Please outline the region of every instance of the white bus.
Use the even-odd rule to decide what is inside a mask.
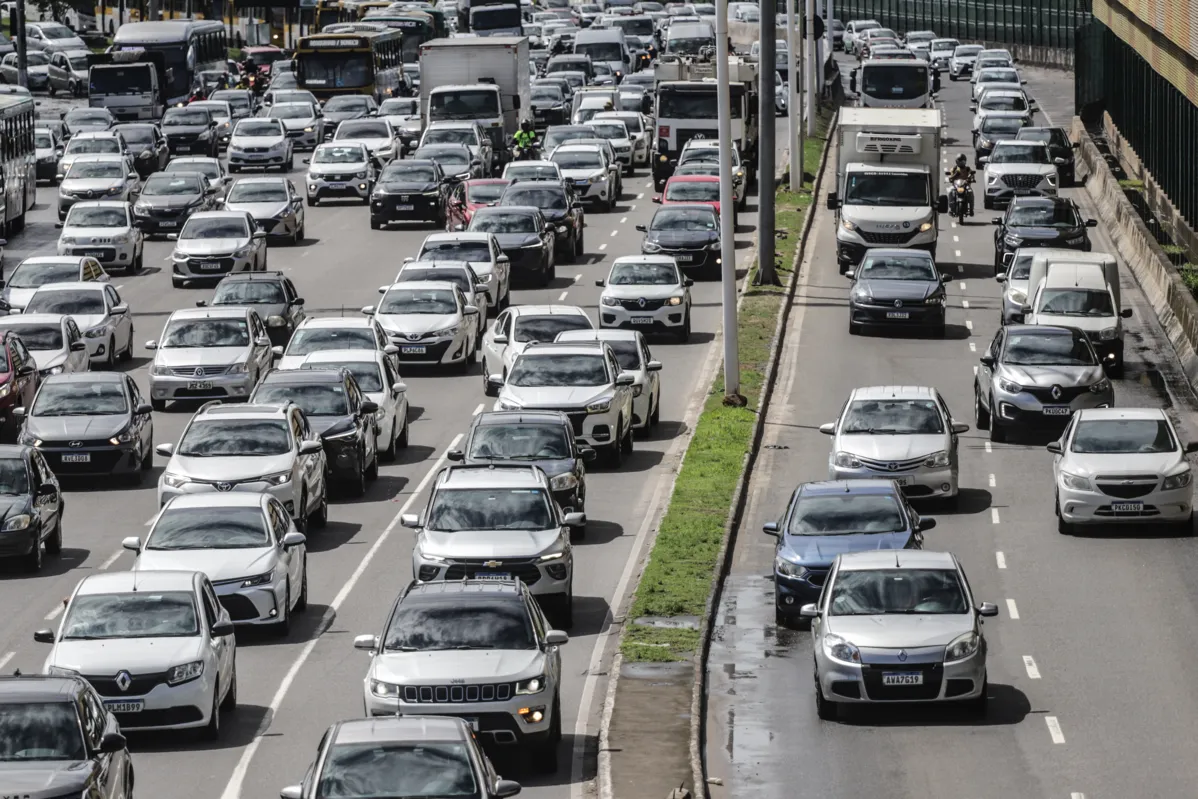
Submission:
[[[199,73],[207,71],[226,71],[227,43],[224,25],[216,20],[177,19],[124,24],[117,30],[111,51],[142,50],[163,53],[168,79],[165,93],[168,105],[185,101],[198,81]]]

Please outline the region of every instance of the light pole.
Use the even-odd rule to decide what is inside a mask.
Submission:
[[[789,62],[788,67],[788,92],[787,105],[790,191],[798,191],[802,185],[802,155],[803,151],[802,138],[799,82],[802,78],[802,73],[799,67],[801,55],[801,41],[797,45],[795,7],[796,0],[787,0],[787,42]]]
[[[723,337],[724,335],[724,389],[726,398],[737,396],[739,392],[739,360],[736,293],[735,231],[732,212],[734,200],[732,185],[732,141],[730,111],[731,107],[728,18],[728,0],[717,0],[715,33],[720,177],[720,209]]]
[[[806,57],[804,67],[806,99],[806,132],[809,137],[815,135],[815,106],[817,89],[816,84],[816,70],[813,66],[817,60],[814,33],[815,0],[806,0],[806,7],[804,36],[806,44]]]
[[[772,7],[769,13],[761,13],[759,29],[760,50],[758,80],[759,85],[758,206],[758,260],[757,285],[779,285],[775,269],[775,226],[774,187],[776,135],[775,112],[777,75],[776,54],[776,11]]]

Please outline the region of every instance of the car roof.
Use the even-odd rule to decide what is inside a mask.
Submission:
[[[120,135],[120,131],[113,129],[98,131],[84,131],[76,134],[72,137],[71,141],[90,139],[112,139],[116,138]]]
[[[577,306],[552,304],[540,305],[533,304],[512,306],[508,310],[515,319],[524,316],[580,315],[587,316],[586,311]]]
[[[555,148],[554,152],[579,152],[583,151],[590,152],[596,152],[601,149],[599,144],[577,143],[577,140],[573,140],[567,143],[564,143]]]
[[[478,414],[475,418],[475,425],[530,424],[555,424],[566,425],[570,424],[569,419],[563,412],[544,410],[512,410],[508,411],[485,411]]]
[[[436,129],[468,129],[473,130],[477,127],[477,123],[472,121],[437,120],[429,123],[425,130]]]
[[[1106,420],[1110,419],[1125,420],[1162,420],[1168,422],[1168,417],[1163,408],[1137,407],[1115,407],[1111,408],[1092,408],[1080,409],[1076,413],[1079,419],[1094,420]]]
[[[128,202],[119,200],[92,200],[90,201],[77,201],[72,207],[100,208],[107,207],[112,208],[117,207],[128,210],[131,206]]]
[[[179,494],[168,500],[164,507],[175,508],[255,507],[260,507],[268,498],[268,494],[248,492],[233,491],[229,492],[212,492],[192,494]]]
[[[1067,205],[1071,207],[1076,206],[1071,198],[1059,196],[1054,197],[1044,196],[1024,196],[1022,197],[1014,197],[1011,207],[1022,206],[1047,206]]]
[[[718,183],[720,179],[716,176],[704,175],[682,175],[680,176],[671,176],[667,182],[673,181],[687,183]]]
[[[958,569],[957,559],[951,553],[926,550],[906,550],[875,551],[844,553],[839,556],[840,561],[839,570],[844,571],[887,569],[895,570],[914,569]]]
[[[449,259],[421,259],[403,263],[400,268],[399,275],[409,268],[452,270],[456,270],[463,271],[469,269],[470,265],[468,261],[455,260]],[[405,281],[410,283],[415,281]]]
[[[83,578],[76,590],[76,595],[87,595],[117,593],[193,590],[197,572],[177,570],[154,570],[133,572],[107,572],[91,574]]]
[[[402,593],[401,600],[406,601],[413,598],[426,601],[457,601],[500,597],[516,600],[520,599],[526,591],[519,580],[461,579],[459,580],[442,580],[427,582],[413,581]]]
[[[383,717],[342,721],[335,725],[336,732],[332,744],[354,744],[388,742],[403,742],[462,741],[467,737],[465,723],[460,719],[449,716],[387,716]]]
[[[286,276],[280,271],[274,270],[253,272],[254,271],[247,271],[231,273],[222,278],[221,282],[248,281],[265,281],[280,282],[284,280]]]
[[[360,317],[335,316],[331,317],[307,317],[300,325],[298,329],[310,327],[333,328],[341,327],[350,328],[368,328],[373,327],[370,319]]]
[[[228,305],[230,306],[209,306],[201,308],[186,308],[176,310],[170,314],[168,321],[179,319],[244,319],[249,316],[251,309],[245,306]]]
[[[108,284],[101,281],[68,281],[64,282],[44,284],[36,289],[37,292],[46,291],[82,290],[97,291],[102,291]]]
[[[20,324],[37,323],[46,324],[60,324],[69,316],[65,314],[45,313],[35,313],[31,314],[18,314],[0,317],[0,330]],[[80,373],[90,375],[107,374],[103,372],[89,372]]]
[[[648,254],[636,255],[621,256],[615,259],[612,263],[613,267],[619,264],[634,263],[655,263],[676,266],[676,261],[672,256]]]
[[[456,232],[432,233],[427,236],[424,243],[452,241],[487,241],[493,234],[487,232],[467,231],[458,231]]]
[[[14,704],[42,702],[70,701],[83,689],[84,683],[83,678],[41,674],[22,675],[22,674],[0,676],[0,704]]]
[[[856,479],[852,480],[814,481],[799,484],[798,491],[804,496],[850,494],[895,495],[901,493],[893,480],[885,479]]]
[[[285,184],[289,182],[289,178],[285,176],[254,175],[256,176],[248,176],[239,178],[235,183],[264,184],[268,183],[273,184]]]
[[[934,260],[929,252],[925,250],[918,250],[902,248],[871,248],[865,253],[869,256],[876,256],[881,255],[893,257],[907,257],[914,256],[919,257],[926,256],[928,260]]]
[[[560,344],[570,342],[601,341],[641,341],[641,335],[639,331],[627,329],[611,328],[592,330],[570,330],[559,333],[554,344]]]
[[[209,211],[199,211],[191,214],[187,219],[202,219],[217,218],[236,219],[244,221],[247,217],[247,212],[243,211],[229,210],[213,210]]]
[[[513,212],[526,215],[535,215],[542,212],[538,207],[526,205],[503,205],[501,206],[491,206],[478,209],[475,213],[475,217],[482,216]]]
[[[599,346],[604,342],[593,338],[589,340],[558,342],[531,342],[522,353],[516,357],[521,358],[536,355],[553,354],[576,355],[590,355],[601,354],[604,350]]]
[[[410,290],[414,289],[437,290],[446,290],[451,291],[458,288],[458,284],[448,281],[424,280],[414,280],[395,283],[388,287],[387,292],[398,289]]]
[[[30,256],[21,260],[18,265],[23,264],[45,264],[74,262],[82,269],[82,262],[91,256],[49,255],[39,255],[37,256]],[[124,205],[124,203],[119,204]]]
[[[890,385],[888,386],[873,386],[856,388],[851,393],[851,398],[858,400],[916,399],[927,399],[932,400],[936,399],[936,390],[930,387],[907,385]]]
[[[447,489],[484,487],[489,488],[539,488],[546,482],[544,473],[537,466],[523,465],[503,465],[490,464],[477,466],[449,466],[442,471],[437,482],[438,487]]]
[[[1077,328],[1061,325],[1019,324],[1008,324],[1003,327],[1008,336],[1013,333],[1036,335],[1061,335],[1066,334],[1074,336],[1084,336],[1085,334]]]
[[[124,372],[89,372],[60,373],[46,377],[43,383],[53,381],[57,383],[101,383],[124,384]]]
[[[676,203],[671,202],[668,206],[663,206],[655,211],[655,215],[664,211],[689,210],[701,211],[716,214],[713,206],[709,203],[682,202]],[[875,170],[880,167],[872,166],[870,168]],[[708,177],[706,176],[694,176],[697,177]]]
[[[343,370],[331,366],[325,369],[288,369],[284,370],[274,369],[261,378],[259,385],[267,383],[276,384],[302,384],[325,383],[338,383],[344,380],[345,375]]]
[[[381,364],[385,356],[381,351],[375,350],[322,350],[311,353],[304,359],[303,364],[332,363],[368,363]]]
[[[88,153],[82,154],[75,157],[74,163],[89,162],[101,162],[124,163],[126,159],[124,155],[113,153]]]

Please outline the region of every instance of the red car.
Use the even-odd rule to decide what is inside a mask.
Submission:
[[[467,180],[457,184],[450,192],[446,207],[446,231],[463,230],[467,229],[476,210],[490,206],[498,202],[505,188],[510,184],[510,180],[488,178]]]
[[[717,214],[720,212],[720,183],[718,177],[705,175],[672,176],[667,181],[662,194],[654,197],[653,202],[661,204],[692,203],[708,204],[714,208]],[[734,225],[736,211],[734,207]]]

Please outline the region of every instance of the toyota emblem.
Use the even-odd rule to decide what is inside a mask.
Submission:
[[[897,657],[900,662],[906,662],[908,655],[905,649],[899,652]]]
[[[895,300],[893,304],[895,308],[902,308],[904,303],[900,300]]]
[[[197,367],[194,371],[194,377],[205,377],[205,370],[201,367]]]
[[[115,677],[114,681],[117,687],[123,692],[127,692],[131,686],[132,678],[130,674],[126,671],[122,670]]]
[[[644,298],[640,298],[639,300],[638,298],[638,303],[639,307],[644,308],[646,304],[646,299]]]
[[[899,464],[894,462],[890,462],[887,467],[889,471],[897,471],[899,467]]]
[[[233,484],[229,482],[219,482],[215,484],[215,485],[218,490],[224,492],[230,491],[233,487]]]
[[[1058,385],[1054,385],[1051,389],[1051,395],[1054,400],[1060,400],[1063,393],[1061,387]]]
[[[410,333],[406,335],[407,339],[414,341],[421,340],[422,334],[416,333]]]
[[[82,441],[71,441],[68,445],[72,448],[77,448],[82,447],[83,443]]]

